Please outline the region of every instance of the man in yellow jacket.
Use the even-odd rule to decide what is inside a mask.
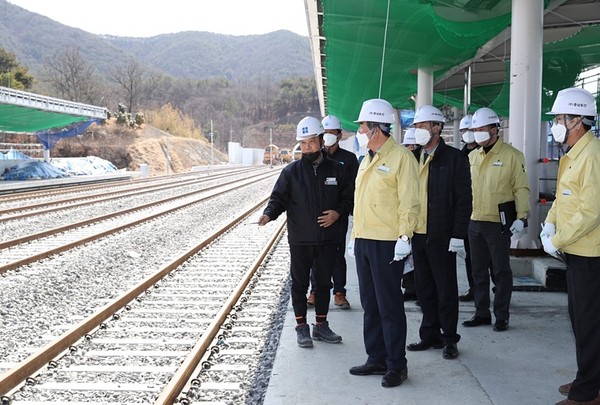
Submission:
[[[588,91],[578,88],[571,88],[560,91],[549,114],[556,115],[551,130],[556,141],[567,145],[567,153],[560,159],[555,199],[549,212],[540,236],[545,251],[553,256],[562,250],[567,266],[568,308],[575,340],[578,370],[574,381],[560,386],[558,391],[569,397],[557,404],[600,404],[600,289],[600,142],[590,130],[597,114],[595,99]]]
[[[473,279],[474,299],[476,311],[472,318],[463,322],[463,326],[472,327],[491,324],[489,286],[490,280],[489,267],[493,273],[496,290],[493,303],[493,311],[496,319],[493,330],[499,332],[507,330],[509,323],[509,309],[512,292],[513,278],[509,260],[511,235],[521,233],[527,224],[527,216],[530,209],[528,180],[525,168],[525,161],[523,153],[505,143],[499,135],[500,121],[496,113],[488,108],[481,108],[473,114],[471,125],[475,139],[480,148],[469,155],[472,181],[473,209],[469,226],[469,239]],[[506,225],[511,228],[503,230],[498,204],[514,202],[517,217]]]
[[[355,255],[361,302],[364,312],[363,337],[368,358],[365,364],[351,368],[350,373],[354,375],[383,374],[381,382],[382,387],[399,386],[407,377],[406,340],[407,325],[401,285],[405,260],[411,252],[410,239],[413,235],[419,211],[417,162],[411,151],[395,142],[390,135],[391,125],[394,121],[394,110],[390,103],[380,98],[364,101],[357,122],[361,123],[357,136],[360,147],[366,146],[369,151],[360,164],[356,180],[352,242]]]

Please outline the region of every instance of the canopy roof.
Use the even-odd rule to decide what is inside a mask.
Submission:
[[[502,116],[508,116],[509,92],[511,1],[505,0],[389,0],[305,0],[308,17],[312,49],[322,114],[333,114],[339,117],[346,129],[356,128],[355,121],[363,100],[382,97],[399,109],[415,109],[413,98],[417,90],[417,68],[432,67],[434,75],[434,104],[463,108],[465,69],[471,68],[471,112],[481,106],[489,106]],[[545,0],[542,95],[542,114],[549,109],[557,91],[573,85],[582,71],[600,64],[600,25],[600,2],[589,0]]]
[[[33,94],[0,86],[0,131],[9,132],[26,132],[30,133],[55,128],[63,128],[77,122],[86,121],[91,118],[106,119],[108,111],[104,108]]]

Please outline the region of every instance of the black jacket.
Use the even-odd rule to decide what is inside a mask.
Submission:
[[[353,202],[353,186],[344,172],[344,165],[323,154],[323,159],[314,170],[312,164],[303,159],[288,164],[281,173],[272,191],[269,202],[263,213],[273,220],[279,217],[283,212],[287,210],[288,242],[292,244],[312,245],[327,243],[337,243],[343,238],[341,224],[339,220],[327,228],[320,227],[316,219],[326,210],[335,209],[342,219],[350,214]]]
[[[329,157],[343,164],[346,180],[350,182],[353,197],[354,197],[355,183],[358,171],[359,165],[358,160],[355,154],[349,151],[342,148],[338,146],[337,151],[333,154],[328,154]],[[348,216],[344,216],[340,218],[342,223],[346,224],[345,227],[347,230],[348,220]],[[349,213],[352,216],[353,208],[353,203]],[[343,240],[345,243],[345,234]]]
[[[440,138],[440,142],[429,164],[427,215],[427,242],[432,243],[447,243],[451,238],[466,239],[468,235],[468,226],[472,208],[472,198],[470,168],[468,159],[462,151],[448,145]]]

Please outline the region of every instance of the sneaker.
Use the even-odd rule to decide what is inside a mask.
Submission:
[[[311,291],[309,296],[307,300],[307,303],[308,307],[314,307],[315,301],[315,295],[313,291]]]
[[[346,298],[345,294],[341,292],[336,292],[334,296],[334,304],[337,306],[341,307],[341,309],[349,309],[350,305]]]
[[[342,337],[334,333],[329,327],[328,321],[324,321],[326,322],[318,323],[313,325],[313,331],[312,338],[315,340],[322,341],[328,343],[338,343],[342,341]]]
[[[313,342],[310,335],[310,329],[308,324],[301,324],[296,326],[297,338],[297,342],[300,347],[305,348],[309,348],[313,347]]]

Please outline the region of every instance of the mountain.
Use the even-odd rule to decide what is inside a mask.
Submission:
[[[81,54],[101,73],[106,73],[118,61],[125,61],[133,57],[146,66],[179,78],[202,79],[221,77],[236,81],[246,81],[261,78],[273,80],[289,77],[310,77],[313,73],[309,39],[291,32],[283,30],[261,35],[234,36],[195,31],[161,35],[149,38],[133,38],[95,35],[79,29],[66,26],[38,14],[30,12],[5,0],[0,0],[0,47],[15,54],[19,63],[29,68],[30,72],[35,75],[39,74],[44,60],[67,48],[79,48]]]

